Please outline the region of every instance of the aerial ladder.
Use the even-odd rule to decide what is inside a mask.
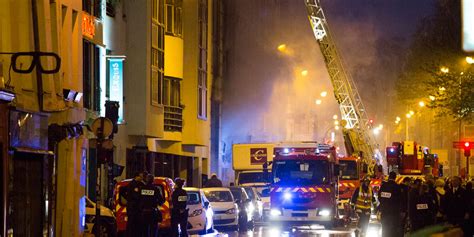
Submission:
[[[377,163],[382,165],[385,171],[386,164],[379,150],[378,151],[376,141],[371,137],[369,120],[364,106],[355,84],[349,73],[345,70],[342,59],[339,54],[331,33],[323,10],[319,0],[304,0],[307,8],[308,17],[315,37],[318,43],[323,56],[334,91],[335,97],[339,105],[342,118],[343,133],[347,155],[355,155],[361,157],[364,163],[371,167],[367,170],[374,170],[373,166]]]

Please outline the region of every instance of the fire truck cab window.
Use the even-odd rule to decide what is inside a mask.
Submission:
[[[359,178],[358,174],[357,163],[354,161],[345,161],[341,160],[340,162],[339,160],[340,169],[342,174],[341,177],[342,180],[350,180],[357,179]]]
[[[284,185],[289,184],[296,184],[308,185],[315,184],[313,185],[323,184],[327,183],[328,167],[327,161],[319,160],[304,161],[294,160],[289,160],[287,161],[279,161],[275,163],[273,168],[274,174],[273,180],[275,184],[280,184]]]

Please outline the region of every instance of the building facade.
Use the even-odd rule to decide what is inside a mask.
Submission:
[[[0,19],[0,93],[2,98],[0,103],[1,187],[1,211],[0,236],[81,236],[83,231],[82,221],[85,216],[85,205],[84,200],[86,173],[85,167],[88,143],[82,127],[86,114],[83,105],[83,71],[82,63],[83,37],[83,14],[81,1],[67,0],[12,1],[0,0]],[[90,25],[94,27],[100,27],[98,22],[92,21]]]

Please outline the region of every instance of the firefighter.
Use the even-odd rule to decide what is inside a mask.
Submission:
[[[157,207],[163,205],[164,200],[159,189],[153,185],[154,177],[151,173],[146,176],[146,184],[142,188],[140,194],[141,194],[140,199],[141,219],[141,223],[143,227],[143,237],[156,237],[158,230],[158,223],[162,221],[162,217],[161,213]]]
[[[380,202],[379,210],[380,212],[383,235],[385,237],[396,237],[403,236],[402,220],[407,212],[405,212],[406,208],[403,204],[402,188],[395,181],[396,177],[396,173],[392,171],[389,174],[389,180],[383,183],[378,194],[378,199]]]
[[[187,230],[187,222],[188,216],[187,201],[188,197],[187,196],[187,192],[182,188],[185,184],[184,180],[180,178],[175,178],[176,187],[172,195],[171,223],[171,231],[173,237],[179,237],[177,236],[188,237]],[[181,235],[180,234],[181,231]]]
[[[127,214],[128,218],[127,223],[127,236],[131,237],[134,236],[141,236],[141,229],[139,228],[140,224],[140,192],[143,186],[143,172],[136,172],[133,180],[129,183],[127,193]]]
[[[353,205],[355,205],[355,210],[359,217],[358,227],[362,235],[365,235],[368,225],[370,218],[372,204],[376,201],[375,200],[372,190],[370,186],[370,178],[365,178],[361,180],[361,186],[355,190],[351,200]]]

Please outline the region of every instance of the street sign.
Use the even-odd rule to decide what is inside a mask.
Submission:
[[[102,138],[107,137],[111,135],[113,130],[113,123],[107,118],[103,117],[99,117],[93,121],[91,128],[92,131],[97,137]]]

